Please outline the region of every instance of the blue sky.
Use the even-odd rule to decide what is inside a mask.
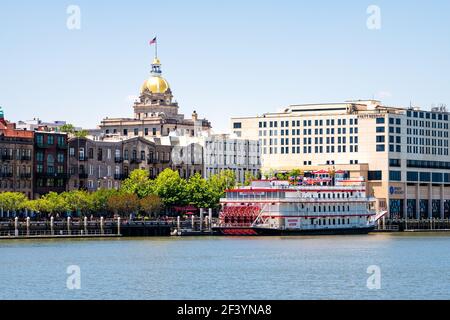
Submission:
[[[138,95],[141,84],[148,77],[153,53],[147,42],[157,34],[159,41],[159,55],[163,64],[163,71],[183,112],[189,116],[194,109],[211,120],[217,131],[228,129],[230,117],[261,114],[292,104],[342,101],[350,99],[379,98],[389,105],[418,105],[428,109],[433,103],[450,103],[450,1],[424,1],[323,1],[278,0],[274,1],[196,1],[151,1],[101,1],[97,0],[45,1],[1,0],[0,5],[0,106],[4,107],[7,119],[16,120],[38,117],[47,121],[66,120],[78,126],[95,127],[103,117],[133,116],[130,98]],[[66,26],[68,5],[78,5],[81,10],[81,30],[69,30]],[[369,16],[366,11],[370,4],[381,8],[381,30],[369,30],[365,24]]]

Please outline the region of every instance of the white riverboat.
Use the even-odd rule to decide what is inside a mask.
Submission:
[[[330,179],[317,178],[308,181],[304,180],[298,186],[286,181],[254,181],[250,186],[227,190],[225,198],[221,199],[222,208],[219,221],[214,230],[224,235],[293,235],[316,234],[366,234],[374,230],[378,220],[386,214],[386,212],[375,212],[375,198],[367,196],[365,182],[357,180],[343,180],[337,181],[330,185]]]

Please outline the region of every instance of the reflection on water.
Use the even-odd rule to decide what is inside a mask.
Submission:
[[[450,234],[380,234],[365,236],[250,238],[228,238],[224,237],[75,240],[0,241],[0,299],[450,299]],[[81,268],[81,290],[67,290],[67,266],[76,265]],[[367,289],[367,268],[372,265],[379,266],[381,270],[381,290],[371,290]]]

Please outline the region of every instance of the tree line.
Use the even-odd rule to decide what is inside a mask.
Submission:
[[[146,170],[138,169],[132,172],[128,178],[124,180],[119,190],[111,189],[100,189],[94,192],[89,192],[81,190],[77,190],[60,193],[51,192],[35,200],[29,200],[24,194],[10,192],[0,193],[0,208],[5,212],[13,213],[25,211],[34,212],[42,216],[55,216],[69,214],[76,216],[98,215],[107,216],[117,215],[126,216],[136,213],[144,217],[159,216],[162,212],[167,211],[174,207],[191,205],[197,208],[218,208],[220,198],[224,196],[225,190],[234,187],[236,183],[235,174],[231,171],[224,171],[207,179],[202,178],[201,174],[196,174],[187,180],[180,177],[178,171],[167,169],[162,172],[154,179],[149,179],[149,174]]]

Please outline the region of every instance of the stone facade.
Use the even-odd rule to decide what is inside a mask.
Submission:
[[[24,194],[30,199],[33,197],[33,161],[34,139],[34,133],[29,131],[16,130],[14,124],[8,123],[3,119],[3,115],[1,113],[0,122],[0,192],[20,192]]]
[[[116,189],[120,188],[122,181],[127,178],[132,171],[138,169],[146,170],[149,174],[150,178],[154,178],[166,168],[171,168],[171,147],[159,145],[143,138],[138,137],[124,140],[118,139],[107,139],[99,140],[83,138],[74,138],[69,141],[69,162],[70,174],[69,189],[72,190],[83,189],[81,190],[95,191],[101,188],[106,189]]]

